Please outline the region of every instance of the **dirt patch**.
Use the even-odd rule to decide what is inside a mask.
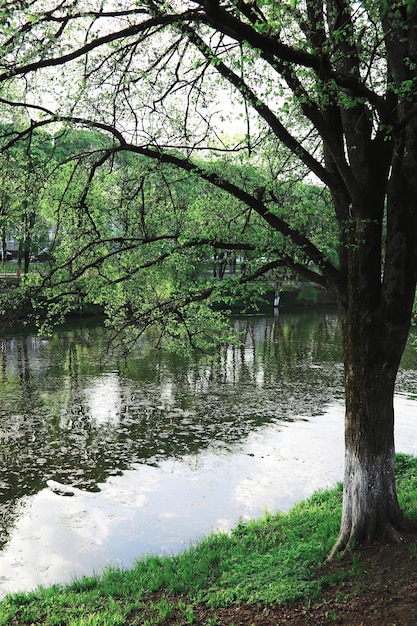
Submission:
[[[185,617],[183,612],[177,611],[164,621],[158,622],[166,626],[187,626],[191,623],[197,626],[321,626],[333,624],[341,624],[345,626],[417,626],[417,535],[408,537],[406,542],[399,545],[376,543],[362,548],[360,552],[324,566],[325,574],[336,575],[343,570],[349,572],[348,580],[336,583],[322,591],[319,601],[304,601],[285,606],[273,605],[263,606],[246,604],[218,609],[209,609],[201,604],[193,608],[193,622]],[[132,616],[132,623],[139,624],[144,623],[143,618],[137,621],[139,616]]]

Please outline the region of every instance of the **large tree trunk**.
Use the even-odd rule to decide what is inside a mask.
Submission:
[[[367,319],[358,310],[355,316],[345,314],[342,324],[344,348],[346,405],[345,426],[345,463],[342,519],[339,537],[329,556],[348,547],[353,542],[370,542],[379,531],[398,542],[402,540],[401,531],[408,527],[397,500],[395,477],[394,417],[393,396],[396,376],[408,332],[408,326],[400,330],[398,326],[389,333],[387,325],[383,320]]]
[[[345,462],[343,506],[340,534],[330,555],[347,547],[353,542],[368,542],[380,532],[397,541],[402,541],[402,531],[408,526],[398,504],[395,479],[394,414],[393,401],[396,377],[409,332],[416,284],[417,258],[416,234],[417,230],[416,196],[417,132],[402,135],[395,144],[392,169],[388,180],[388,170],[371,169],[362,181],[359,205],[351,207],[351,217],[342,223],[341,236],[341,272],[347,279],[336,291],[342,327],[345,373]],[[388,186],[386,209],[386,237],[383,232],[385,196],[380,191]],[[372,154],[372,162],[377,161],[377,155]]]

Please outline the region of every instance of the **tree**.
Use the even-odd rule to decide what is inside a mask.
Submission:
[[[7,240],[15,240],[18,244],[17,259],[18,271],[20,275],[23,261],[23,271],[25,275],[28,271],[31,255],[46,244],[48,237],[48,224],[41,214],[40,205],[40,197],[47,178],[52,149],[51,139],[49,135],[39,133],[35,130],[25,142],[2,152],[0,163],[0,216],[2,247],[5,252]],[[11,126],[4,126],[3,133],[7,135],[11,130]]]
[[[138,6],[90,1],[53,4],[44,12],[42,3],[9,3],[3,14],[1,82],[26,80],[27,91],[24,104],[36,125],[66,120],[92,126],[107,133],[113,142],[97,161],[97,165],[127,150],[201,178],[239,201],[274,233],[274,245],[267,245],[268,260],[253,267],[253,277],[283,265],[329,289],[337,301],[342,327],[345,369],[346,405],[344,501],[340,535],[333,550],[343,549],[353,540],[370,540],[379,529],[399,541],[405,522],[397,500],[394,470],[394,426],[393,397],[395,381],[409,329],[417,277],[417,88],[417,3],[413,0],[316,0],[272,2],[265,0],[208,0],[177,3],[143,0]],[[292,167],[298,159],[300,176],[309,170],[330,194],[339,241],[338,264],[291,212],[283,209],[276,191],[278,177],[287,170],[281,147],[285,149]],[[229,179],[225,173],[194,159],[202,150],[239,156],[245,149],[247,160],[262,164],[265,175],[261,186],[250,180]],[[234,100],[231,117],[240,110],[246,134],[234,145],[225,135],[228,106],[219,104],[221,90]],[[30,78],[33,74],[45,93],[59,78],[59,68],[65,68],[66,84],[55,88],[53,105],[45,98],[34,101]],[[188,302],[210,296],[210,289],[190,294]],[[17,107],[20,101],[4,95],[4,106]],[[155,236],[140,239],[156,246]],[[180,244],[179,231],[171,241]],[[208,243],[194,238],[194,246]],[[239,248],[233,237],[229,246]]]

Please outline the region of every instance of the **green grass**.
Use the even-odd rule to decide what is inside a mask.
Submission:
[[[219,533],[211,534],[178,556],[166,557],[151,556],[139,560],[132,569],[124,571],[108,568],[103,575],[83,578],[67,586],[55,586],[33,592],[10,595],[0,603],[0,625],[33,624],[80,626],[109,626],[129,623],[129,616],[135,615],[135,623],[149,626],[163,623],[176,610],[181,612],[184,624],[195,622],[193,606],[200,601],[214,608],[245,602],[266,604],[271,603],[287,603],[300,598],[319,598],[322,586],[331,582],[320,568],[337,535],[340,521],[342,490],[339,484],[335,489],[317,493],[307,500],[299,503],[287,514],[265,514],[261,519],[239,524],[230,535]],[[400,502],[408,517],[417,522],[417,458],[405,455],[397,455],[397,476]]]

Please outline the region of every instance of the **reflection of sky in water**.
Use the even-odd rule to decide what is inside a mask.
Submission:
[[[295,422],[283,427],[271,426],[250,436],[233,454],[208,451],[179,460],[173,459],[160,462],[158,467],[139,465],[120,476],[111,476],[96,494],[73,489],[73,497],[60,496],[47,489],[25,500],[25,510],[19,518],[11,539],[0,557],[0,591],[14,590],[71,579],[76,575],[88,574],[111,563],[129,567],[138,555],[146,553],[172,553],[186,547],[187,543],[215,529],[229,531],[240,518],[247,519],[261,515],[267,510],[287,510],[296,500],[304,497],[319,487],[334,484],[341,476],[341,433],[342,409],[336,406],[331,412],[310,422],[305,421]],[[311,454],[312,435],[314,439],[314,455]]]
[[[312,332],[297,340],[303,326],[282,320],[269,326],[261,320],[249,332],[246,349],[227,348],[221,367],[171,368],[164,363],[133,362],[122,376],[116,367],[105,373],[99,370],[89,348],[78,337],[68,359],[61,347],[69,342],[64,334],[51,343],[35,339],[25,344],[12,340],[8,349],[13,357],[4,363],[0,407],[0,498],[0,517],[7,521],[8,540],[0,556],[0,593],[71,580],[76,576],[89,575],[110,563],[129,567],[140,554],[176,552],[213,529],[228,531],[240,520],[260,516],[267,510],[288,510],[294,502],[343,479],[343,406],[341,398],[342,369],[336,346],[334,324],[315,324]],[[413,363],[400,373],[396,403],[396,444],[399,451],[417,453],[417,402],[415,394],[415,372]],[[73,496],[58,495],[66,486]]]
[[[120,386],[120,379],[117,373],[110,373],[104,376],[95,378],[92,382],[91,386],[87,386],[84,390],[84,394],[89,411],[94,420],[99,423],[103,423],[110,422],[115,423],[119,418],[122,411],[123,402],[122,401]]]
[[[240,520],[260,516],[267,510],[288,510],[295,501],[307,497],[315,490],[332,486],[342,478],[343,454],[343,406],[337,402],[328,407],[324,415],[279,426],[271,425],[253,433],[231,454],[208,451],[179,460],[173,459],[161,462],[158,467],[138,465],[119,476],[111,476],[96,494],[74,489],[72,497],[59,496],[47,489],[21,501],[19,517],[12,538],[0,557],[0,593],[63,581],[71,581],[74,577],[99,571],[109,563],[129,567],[138,555],[149,553],[169,554],[183,549],[187,544],[214,529],[228,531]],[[397,425],[397,450],[417,454],[416,401],[401,395],[396,397]]]

